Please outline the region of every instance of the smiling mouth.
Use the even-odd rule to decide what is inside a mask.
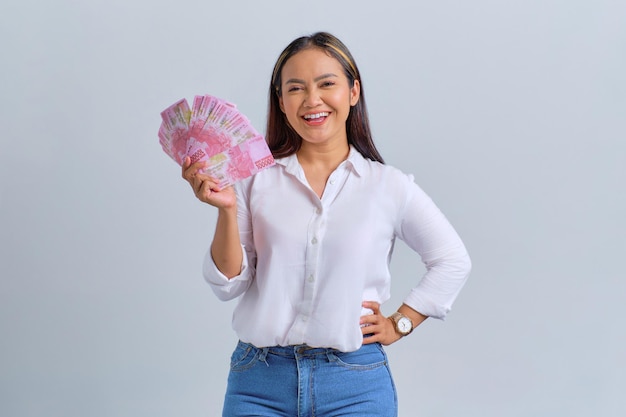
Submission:
[[[318,112],[320,113],[308,114],[304,115],[303,118],[308,121],[313,122],[319,122],[324,120],[329,114],[329,112]]]

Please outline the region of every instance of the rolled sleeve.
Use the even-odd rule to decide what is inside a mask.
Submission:
[[[439,263],[430,267],[425,275],[415,288],[414,287],[403,302],[415,310],[426,316],[443,320],[451,310],[452,305],[466,281],[469,275],[471,268],[471,261],[468,254],[460,247],[458,253],[452,255]]]
[[[203,274],[205,279],[208,283],[217,297],[223,301],[227,301],[237,297],[246,291],[251,282],[253,274],[250,267],[247,252],[242,244],[242,251],[243,257],[240,274],[229,279],[218,269],[211,255],[210,248],[206,253],[203,264]]]

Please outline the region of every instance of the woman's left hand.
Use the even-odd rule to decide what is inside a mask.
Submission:
[[[383,315],[380,310],[380,305],[378,302],[370,301],[366,301],[361,305],[364,307],[372,310],[374,314],[361,316],[360,322],[362,333],[369,336],[363,338],[363,344],[368,344],[378,342],[384,345],[389,345],[399,340],[402,337],[396,332],[395,327],[391,320]]]

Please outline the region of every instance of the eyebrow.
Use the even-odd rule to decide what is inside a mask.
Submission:
[[[315,78],[313,82],[317,82],[321,80],[326,78],[337,77],[337,75],[333,73],[326,73]],[[307,83],[303,80],[293,78],[286,81],[285,84],[303,84]]]

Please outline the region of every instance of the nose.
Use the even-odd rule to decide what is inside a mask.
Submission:
[[[320,95],[317,89],[311,89],[309,90],[308,90],[304,98],[303,106],[307,107],[311,107],[309,108],[315,107],[322,103],[322,100]]]

